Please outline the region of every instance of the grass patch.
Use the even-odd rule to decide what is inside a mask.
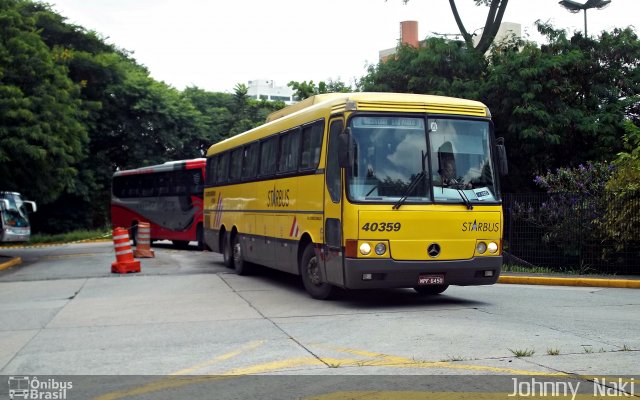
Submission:
[[[564,268],[560,270],[542,266],[526,266],[518,264],[504,264],[502,268],[502,272],[531,273],[535,273],[553,275],[616,275],[609,273],[591,270],[587,268]]]
[[[515,357],[519,358],[533,356],[531,355],[535,354],[535,350],[533,349],[518,349],[512,350],[514,349],[508,349],[509,351],[513,353]]]
[[[558,355],[560,354],[560,350],[556,348],[548,348],[547,350],[547,354],[550,355]]]
[[[31,236],[31,238],[27,244],[63,243],[73,242],[75,241],[101,238],[110,239],[111,237],[111,232],[106,229],[99,229],[97,230],[79,230],[61,234],[35,234]]]

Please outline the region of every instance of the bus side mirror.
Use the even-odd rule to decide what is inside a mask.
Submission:
[[[345,168],[352,164],[350,162],[351,154],[350,149],[351,137],[351,133],[350,128],[346,128],[345,131],[338,135],[338,160],[340,168]]]
[[[496,139],[496,150],[497,156],[498,168],[500,175],[504,176],[508,175],[508,164],[507,159],[506,148],[504,144],[504,139],[505,138],[501,137]]]
[[[0,210],[6,210],[10,208],[10,206],[8,200],[4,199],[0,199]]]
[[[35,202],[33,201],[23,201],[23,202],[26,207],[28,212],[32,213],[37,211],[37,206]]]

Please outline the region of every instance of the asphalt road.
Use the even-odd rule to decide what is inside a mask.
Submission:
[[[355,393],[386,393],[381,398],[390,398],[392,393],[414,391],[486,390],[487,379],[502,379],[502,390],[513,384],[509,376],[549,379],[571,377],[579,382],[590,382],[588,377],[640,375],[640,291],[627,289],[536,286],[499,284],[485,287],[451,287],[441,295],[421,298],[411,290],[346,291],[332,301],[311,300],[296,277],[262,269],[250,277],[238,276],[221,264],[221,257],[214,253],[172,249],[168,244],[155,246],[156,258],[142,260],[141,274],[115,275],[109,271],[115,256],[110,242],[23,249],[2,249],[1,254],[22,257],[24,263],[0,272],[0,376],[69,376],[84,383],[75,385],[75,395],[105,399],[128,398],[173,398],[180,389],[195,397],[211,392],[211,384],[217,385],[217,398],[255,398],[249,387],[260,388],[261,398],[353,398]],[[633,386],[622,389],[635,395],[640,394]],[[252,379],[253,386],[242,380]]]

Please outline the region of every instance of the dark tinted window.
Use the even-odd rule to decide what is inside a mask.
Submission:
[[[277,146],[277,137],[274,137],[262,142],[261,141],[260,158],[260,166],[259,171],[262,176],[271,174],[275,173],[276,168]]]
[[[321,149],[324,123],[321,121],[303,127],[302,132],[302,147],[300,165],[300,169],[305,169],[316,168],[319,162]]]
[[[118,176],[113,179],[113,190],[114,196],[121,198],[149,197],[172,196],[202,195],[204,189],[202,172],[199,168],[186,170],[170,171],[147,174]]]
[[[327,154],[326,171],[326,185],[331,197],[332,201],[336,203],[340,202],[341,188],[341,178],[340,169],[338,161],[338,137],[343,129],[343,124],[342,120],[336,120],[331,123],[329,134],[329,138]]]
[[[232,151],[231,156],[231,166],[229,174],[229,180],[236,180],[240,179],[241,175],[242,168],[243,154],[243,148],[239,148]]]
[[[229,160],[229,153],[227,152],[220,156],[218,156],[217,171],[217,178],[216,182],[220,183],[221,182],[225,182],[227,181]]]
[[[243,155],[242,172],[242,179],[251,179],[256,177],[257,173],[258,164],[260,147],[259,143],[254,143],[249,146],[245,147]]]
[[[280,140],[278,166],[278,172],[288,172],[297,170],[298,166],[298,158],[300,150],[299,144],[300,140],[299,130],[294,130],[280,135]]]
[[[207,159],[206,170],[206,184],[208,185],[212,185],[216,182],[217,168],[216,170],[217,164],[217,157],[214,156]]]

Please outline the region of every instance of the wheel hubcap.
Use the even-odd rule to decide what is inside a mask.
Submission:
[[[312,257],[309,262],[307,268],[307,274],[311,283],[317,286],[321,284],[320,273],[318,264],[317,259],[316,257]]]
[[[237,243],[234,245],[233,252],[234,261],[238,262],[241,261],[241,255],[242,257],[241,251],[241,247],[239,243]]]

